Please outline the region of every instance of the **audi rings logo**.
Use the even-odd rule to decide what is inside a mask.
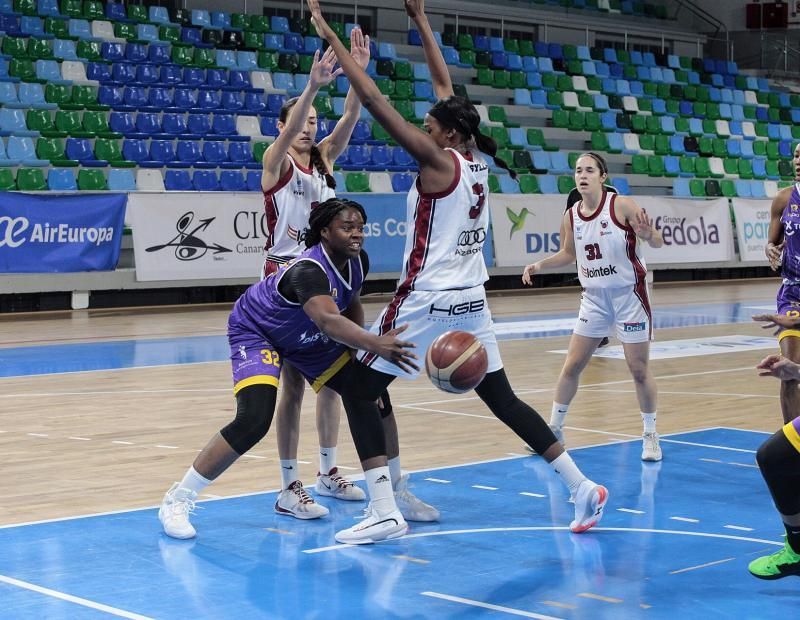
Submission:
[[[27,218],[21,217],[14,218],[7,216],[2,216],[0,219],[0,247],[7,246],[13,248],[20,246],[26,241],[25,237],[21,236],[29,227],[29,222]]]
[[[465,247],[481,244],[486,240],[486,232],[484,228],[479,228],[479,229],[460,231],[458,239],[458,246]]]

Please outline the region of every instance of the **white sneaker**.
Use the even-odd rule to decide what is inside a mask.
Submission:
[[[586,479],[579,486],[575,494],[575,518],[570,525],[570,530],[574,533],[580,533],[589,529],[595,525],[601,520],[604,507],[608,499],[608,491],[604,486],[596,484],[590,480]]]
[[[375,543],[379,541],[397,538],[404,535],[408,529],[408,525],[399,510],[394,510],[385,515],[379,515],[371,501],[365,511],[365,518],[354,526],[340,531],[335,534],[335,540],[341,543],[354,545]]]
[[[165,495],[159,510],[158,516],[163,528],[164,533],[173,538],[180,539],[189,539],[196,537],[196,531],[189,521],[189,515],[194,511],[197,494],[192,490],[184,488],[179,488],[179,483],[175,482]]]
[[[409,477],[406,473],[398,481],[394,491],[395,500],[398,508],[406,520],[423,522],[438,521],[441,513],[434,507],[424,502],[411,493],[408,489],[408,481]]]
[[[346,478],[338,474],[338,468],[334,467],[328,474],[324,474],[318,473],[315,489],[318,494],[348,501],[361,501],[366,499],[366,495],[362,489],[356,486]]]
[[[305,490],[301,481],[297,480],[290,484],[288,488],[281,491],[275,504],[274,508],[276,513],[305,520],[319,518],[329,514],[329,510],[325,507],[315,502],[313,498]]]
[[[645,432],[643,435],[643,446],[641,458],[644,461],[661,461],[663,457],[660,446],[658,433],[656,432],[649,433]]]

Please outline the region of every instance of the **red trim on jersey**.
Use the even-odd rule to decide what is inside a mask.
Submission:
[[[262,186],[262,191],[265,195],[269,195],[277,193],[281,189],[288,184],[291,179],[293,175],[294,169],[290,162],[290,166],[285,174],[280,178],[274,186],[264,191]]]
[[[314,170],[313,163],[312,165],[309,159],[309,167],[306,167],[299,163],[292,155],[287,152],[287,154],[297,167],[301,171],[307,174],[311,175]]]
[[[602,211],[607,197],[607,192],[604,188],[601,200],[598,207],[593,214],[587,217],[583,216],[580,208],[583,203],[582,199],[577,205],[577,213],[579,218],[583,221],[587,222],[592,220],[598,217]]]
[[[622,223],[617,217],[615,206],[616,194],[612,194],[611,199],[610,208],[611,218],[615,225],[624,230],[633,230],[631,225],[628,223]]]
[[[274,232],[279,216],[279,212],[274,193],[265,193],[264,195],[265,211],[268,235],[265,246],[265,251],[267,251],[274,245]]]
[[[455,169],[453,181],[449,187],[445,191],[436,193],[426,193],[421,190],[419,176],[417,176],[416,183],[416,188],[419,194],[420,198],[429,199],[434,199],[445,198],[453,192],[459,184],[461,176],[461,164],[457,154],[451,150],[449,151],[454,161],[455,165]]]

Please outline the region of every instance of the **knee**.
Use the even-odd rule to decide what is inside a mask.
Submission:
[[[774,455],[774,451],[770,449],[771,442],[769,439],[759,447],[756,454],[756,460],[759,467],[762,472],[770,472],[775,461]]]
[[[584,368],[584,364],[581,364],[575,361],[567,360],[564,365],[561,372],[562,377],[567,379],[574,380],[578,380]]]
[[[239,455],[243,455],[264,438],[269,430],[270,424],[267,419],[253,420],[243,420],[237,417],[234,421],[221,430],[221,434],[228,443]]]
[[[646,382],[649,376],[649,371],[647,363],[634,363],[629,366],[630,373],[634,382],[638,384],[642,384]]]

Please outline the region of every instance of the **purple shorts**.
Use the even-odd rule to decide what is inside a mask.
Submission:
[[[278,388],[281,367],[284,360],[272,344],[250,331],[244,330],[229,329],[228,338],[231,352],[230,356],[232,367],[234,394],[243,388],[254,384],[270,385]],[[306,379],[316,393],[338,372],[351,360],[351,353],[344,345],[331,341],[328,346],[320,346],[306,353],[291,356],[287,359]]]
[[[776,302],[777,314],[790,315],[793,311],[795,316],[800,316],[800,286],[783,284],[779,289],[777,295]]]

